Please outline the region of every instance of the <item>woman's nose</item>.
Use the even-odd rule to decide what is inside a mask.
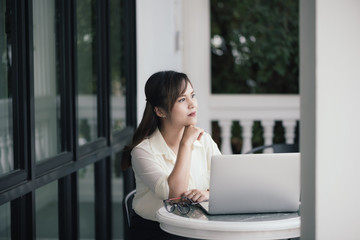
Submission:
[[[189,106],[187,107],[191,108],[195,108],[197,106],[196,99],[189,99]]]

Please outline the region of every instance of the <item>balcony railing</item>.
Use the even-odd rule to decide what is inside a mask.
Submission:
[[[264,129],[263,136],[265,146],[273,143],[275,121],[281,121],[285,131],[285,137],[286,143],[290,144],[294,143],[296,125],[299,120],[300,112],[299,108],[300,104],[298,95],[211,95],[209,105],[210,121],[217,121],[221,129],[221,150],[223,154],[228,154],[232,153],[231,142],[231,128],[233,121],[238,121],[242,129],[242,153],[246,152],[252,148],[252,127],[255,121],[259,121]],[[13,169],[13,143],[11,131],[12,126],[7,109],[11,109],[9,100],[0,100],[0,107],[3,109],[0,120],[0,153],[0,172],[4,173]],[[80,96],[79,101],[79,116],[80,120],[85,120],[88,124],[91,135],[96,135],[96,114],[93,103],[97,99],[93,96]],[[114,126],[116,122],[124,123],[125,113],[125,102],[123,98],[118,97],[112,100],[112,119]],[[36,141],[42,143],[37,145],[43,147],[36,149],[38,156],[43,156],[41,150],[49,149],[53,146],[42,146],[51,143],[39,138],[51,138],[51,125],[45,123],[52,122],[47,120],[42,125],[42,134],[37,136]],[[37,117],[37,121],[42,120]],[[48,112],[45,108],[44,113]]]
[[[300,103],[298,95],[230,95],[211,95],[209,104],[211,121],[217,121],[221,129],[221,136],[222,142],[221,150],[223,154],[228,154],[232,153],[231,142],[231,128],[233,121],[239,121],[242,128],[242,137],[243,141],[242,150],[242,154],[252,149],[252,127],[255,121],[260,121],[264,131],[263,137],[264,139],[264,145],[269,145],[273,143],[273,130],[276,121],[281,121],[285,131],[285,135],[286,143],[293,144],[295,137],[295,128],[300,116]]]

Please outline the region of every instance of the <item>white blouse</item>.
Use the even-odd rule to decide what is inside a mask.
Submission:
[[[169,192],[169,188],[167,179],[171,172],[176,161],[176,155],[167,145],[158,128],[151,136],[145,139],[133,149],[131,153],[132,159],[132,166],[135,173],[136,185],[136,193],[133,202],[133,207],[136,213],[146,219],[156,221],[155,216],[157,210],[163,206],[162,200],[168,198]],[[209,134],[205,133],[200,140],[195,142],[192,147],[190,178],[188,189],[196,189],[205,190],[209,188],[211,156],[221,154],[218,147]]]

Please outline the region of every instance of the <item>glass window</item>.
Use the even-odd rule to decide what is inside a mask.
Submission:
[[[58,154],[61,150],[60,111],[60,100],[58,88],[58,78],[59,80],[57,65],[58,67],[56,48],[57,39],[56,34],[55,0],[33,0],[33,35],[34,75],[35,116],[35,146],[36,160],[38,161]]]
[[[111,89],[111,104],[112,126],[112,131],[117,131],[123,129],[126,125],[126,100],[125,96],[126,92],[125,83],[125,78],[123,69],[124,63],[122,62],[124,53],[123,36],[124,31],[122,23],[123,19],[122,5],[122,1],[116,0],[111,0],[110,3],[110,64]]]
[[[57,181],[53,181],[55,182],[50,183],[36,190],[35,194],[36,208],[36,239],[58,239],[58,188]]]
[[[13,120],[12,115],[12,87],[11,83],[12,55],[11,35],[9,9],[10,1],[0,0],[0,175],[9,172],[14,169],[13,148],[13,135],[12,124]]]
[[[97,67],[96,58],[96,43],[95,18],[96,20],[95,11],[95,0],[78,0],[76,5],[77,11],[77,70],[78,92],[78,123],[79,135],[78,139],[79,145],[82,145],[97,138],[97,76],[96,65]]]
[[[123,237],[122,234],[124,232],[123,227],[123,221],[124,223],[122,212],[123,187],[123,177],[121,167],[121,153],[123,152],[118,152],[112,156],[112,201],[113,215],[112,213],[113,221],[113,238],[116,239],[120,239]]]
[[[95,239],[95,211],[94,213],[95,205],[95,196],[94,191],[95,193],[94,169],[94,164],[93,164],[79,170],[78,176],[79,188],[79,206],[80,230],[79,228],[80,235],[80,239]]]
[[[0,239],[11,239],[11,222],[10,207],[10,203],[6,203],[6,204],[0,206]]]

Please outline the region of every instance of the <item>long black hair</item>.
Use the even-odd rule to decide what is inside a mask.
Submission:
[[[123,149],[122,160],[121,165],[123,170],[124,170],[131,166],[131,153],[132,149],[147,137],[151,135],[162,123],[153,108],[158,107],[169,113],[172,109],[178,97],[185,92],[188,84],[192,85],[186,74],[173,71],[162,71],[153,74],[147,81],[145,86],[146,106],[143,115],[143,117],[133,136],[132,143]]]

